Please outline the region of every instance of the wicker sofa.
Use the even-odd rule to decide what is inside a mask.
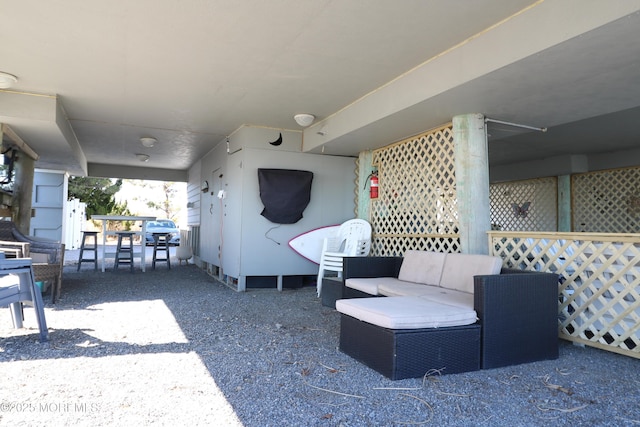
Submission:
[[[558,358],[557,308],[558,304],[558,278],[555,274],[503,269],[499,258],[481,255],[451,254],[408,250],[404,257],[345,257],[341,300],[336,301],[336,309],[341,313],[340,350],[391,379],[421,377],[433,369],[445,374],[492,368]]]

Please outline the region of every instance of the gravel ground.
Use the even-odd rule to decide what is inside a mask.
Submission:
[[[39,343],[33,309],[25,308],[25,329],[12,330],[9,309],[0,309],[0,425],[156,425],[263,426],[388,426],[412,424],[443,426],[513,426],[640,425],[640,362],[635,359],[560,341],[560,359],[479,372],[396,381],[391,381],[338,351],[339,315],[333,310],[322,306],[311,286],[293,290],[260,289],[237,294],[191,264],[147,271],[93,272],[86,263],[78,274],[74,265],[66,266],[62,298],[45,309],[50,333],[49,343]]]

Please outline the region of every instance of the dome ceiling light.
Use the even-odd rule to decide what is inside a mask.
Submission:
[[[145,147],[150,148],[154,147],[157,142],[157,139],[153,137],[141,137],[140,140],[141,144]]]
[[[302,127],[306,127],[312,124],[315,119],[315,115],[304,113],[300,113],[302,114],[296,114],[294,117],[295,122]]]
[[[0,89],[6,89],[12,87],[18,81],[17,77],[11,74],[3,72],[0,71]]]

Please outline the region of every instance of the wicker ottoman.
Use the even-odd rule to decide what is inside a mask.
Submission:
[[[361,321],[342,313],[340,329],[340,350],[346,354],[393,380],[422,377],[431,370],[438,370],[442,375],[480,370],[480,324],[439,328],[411,329],[392,330]]]

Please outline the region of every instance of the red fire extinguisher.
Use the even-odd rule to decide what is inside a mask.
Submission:
[[[371,173],[370,178],[370,198],[373,199],[377,199],[379,194],[379,179],[376,172],[375,171]]]

